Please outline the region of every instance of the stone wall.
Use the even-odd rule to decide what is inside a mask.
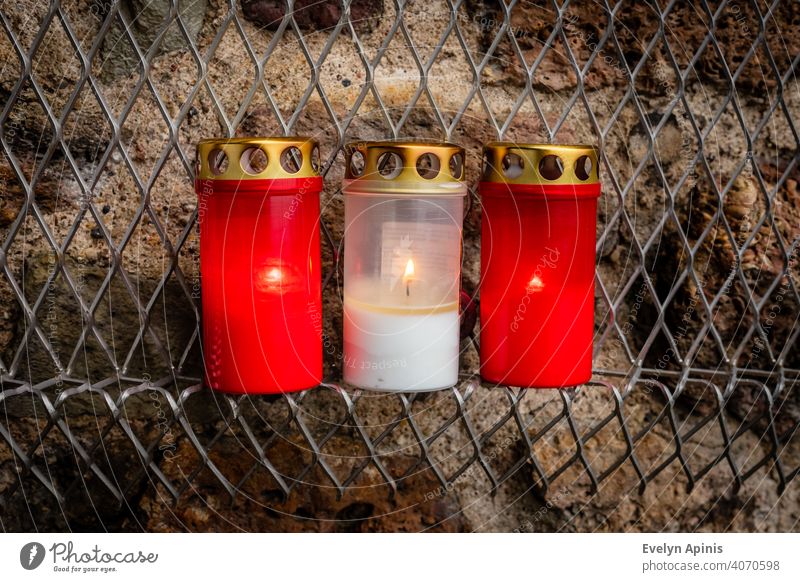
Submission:
[[[353,1],[351,13],[364,55],[353,43],[348,26],[331,36],[342,11],[336,2],[297,2],[306,55],[290,26],[263,67],[265,88],[248,100],[256,69],[250,54],[262,55],[274,40],[283,8],[273,0],[243,0],[238,28],[226,20],[228,4],[215,0],[179,1],[180,20],[159,36],[155,31],[169,10],[165,1],[123,0],[121,11],[141,52],[148,55],[147,82],[138,90],[142,67],[121,19],[110,24],[104,41],[93,47],[110,6],[100,1],[62,3],[83,52],[95,51],[90,66],[103,106],[88,83],[73,97],[82,65],[57,17],[33,56],[31,69],[68,146],[48,150],[55,129],[28,82],[11,107],[3,133],[18,170],[4,154],[0,160],[0,239],[22,222],[6,255],[7,266],[30,304],[41,299],[48,340],[68,374],[98,380],[120,371],[133,377],[167,375],[196,330],[195,308],[174,276],[154,299],[150,333],[137,337],[143,315],[136,303],[148,304],[170,262],[163,238],[175,246],[190,223],[196,202],[190,177],[194,143],[209,136],[281,134],[284,128],[319,139],[327,172],[322,217],[336,242],[342,238],[342,140],[396,137],[448,138],[467,147],[467,181],[477,184],[481,144],[499,137],[520,141],[599,142],[595,126],[605,133],[599,236],[622,202],[632,222],[615,220],[600,251],[599,272],[612,295],[620,294],[639,260],[634,246],[658,231],[662,240],[645,259],[660,301],[665,300],[688,261],[687,244],[697,255],[706,291],[687,279],[678,285],[665,320],[676,328],[701,292],[710,300],[735,265],[728,224],[739,246],[758,230],[741,260],[748,287],[736,281],[713,315],[724,342],[738,341],[754,319],[747,311],[748,293],[767,294],[785,266],[776,237],[793,242],[800,232],[796,137],[784,115],[800,118],[800,94],[794,80],[787,85],[784,102],[759,133],[749,160],[742,123],[753,133],[778,96],[775,68],[784,76],[797,55],[782,35],[800,23],[798,4],[782,3],[768,21],[766,39],[735,79],[735,99],[716,117],[730,90],[725,70],[735,71],[759,33],[750,5],[732,3],[716,21],[716,44],[694,58],[707,33],[710,17],[687,4],[675,8],[666,20],[666,37],[679,67],[697,63],[683,82],[685,94],[654,143],[658,167],[647,156],[649,139],[642,118],[655,127],[680,87],[663,40],[648,47],[660,24],[652,8],[633,2],[619,10],[616,26],[621,51],[605,50],[585,73],[585,97],[568,107],[579,81],[559,39],[541,56],[556,17],[548,4],[520,3],[510,18],[515,44],[507,36],[493,45],[504,17],[496,2],[468,0],[457,15],[460,33],[474,60],[491,53],[480,77],[482,92],[464,105],[473,90],[473,72],[456,35],[448,35],[418,95],[422,77],[406,43],[413,42],[424,65],[437,48],[450,21],[446,3],[410,2],[402,17],[408,36],[395,34],[372,78],[375,92],[361,93],[368,77],[362,59],[374,59],[396,19],[394,3]],[[522,471],[495,491],[479,471],[460,479],[452,491],[440,491],[430,473],[420,473],[390,500],[384,488],[370,482],[341,499],[321,487],[281,502],[267,484],[251,484],[262,498],[231,500],[212,480],[201,478],[193,495],[171,508],[157,487],[138,492],[130,510],[56,511],[44,493],[31,499],[47,508],[39,529],[112,523],[117,529],[264,530],[340,529],[405,530],[682,530],[687,529],[782,530],[796,527],[799,512],[796,486],[779,499],[774,475],[767,470],[734,493],[728,469],[720,464],[689,495],[679,466],[664,472],[639,496],[631,467],[624,467],[590,496],[584,474],[572,468],[558,480],[547,500],[533,495],[531,470]],[[60,372],[36,336],[25,342],[27,326],[7,280],[0,276],[0,358],[21,377],[38,383]],[[98,304],[93,323],[106,346],[92,334],[75,350],[85,325],[73,293],[61,277],[47,284],[57,259],[37,221],[41,220],[57,245],[70,238],[63,262],[84,302],[91,305],[114,267],[112,247],[125,244],[121,265]],[[634,351],[644,346],[658,320],[655,300],[637,279],[616,315]],[[587,2],[570,8],[564,23],[571,49],[582,66],[605,33],[606,22]],[[29,49],[48,10],[41,2],[28,0],[3,7],[21,46]],[[465,221],[463,288],[471,292],[478,287],[480,207],[476,204]],[[0,35],[0,90],[7,99],[21,75],[21,64],[6,34]],[[197,235],[191,230],[179,254],[179,265],[191,287],[199,282]],[[339,346],[342,320],[339,298],[333,290],[325,294],[325,335]],[[625,400],[631,424],[643,426],[659,407],[644,391]],[[769,342],[780,347],[793,333],[798,305],[788,303],[770,331]],[[619,342],[607,341],[595,367],[626,371],[631,365]],[[637,447],[654,459],[670,448],[670,432],[657,426]],[[606,404],[588,389],[576,400],[588,419],[601,418]],[[695,351],[696,366],[715,368],[723,357],[710,339]],[[684,395],[686,418],[707,412],[708,397],[692,387]],[[779,186],[771,205],[776,221],[758,225],[767,203],[754,174],[756,167],[768,187]],[[636,99],[617,110],[629,85],[623,68],[635,66],[648,53],[635,83]],[[0,487],[15,480],[11,451],[0,442]],[[16,173],[34,177],[35,206],[20,220],[26,190]],[[542,56],[531,84],[537,101],[516,102],[528,81],[524,70]],[[696,444],[697,463],[713,457],[722,445],[711,438]],[[14,411],[20,438],[36,436],[26,409]],[[796,428],[798,399],[789,390],[783,428]],[[743,389],[735,397],[741,422],[758,399]],[[705,133],[707,168],[693,159],[700,146],[688,114]],[[556,466],[567,445],[554,436],[543,462]],[[653,367],[669,346],[659,334],[644,360]],[[201,359],[196,344],[184,360],[182,372],[197,375]],[[698,315],[678,344],[688,350],[705,320]],[[736,442],[743,451],[763,447],[756,429]],[[307,94],[312,62],[329,49],[317,72],[320,84]],[[236,443],[226,443],[219,454],[236,473]],[[29,515],[13,513],[3,527],[30,528]],[[328,357],[325,377],[339,379],[341,361]],[[120,435],[113,458],[124,467],[129,454]],[[120,147],[112,147],[114,132],[102,109],[118,118]],[[752,367],[769,367],[763,350],[750,350]],[[597,325],[608,325],[609,312],[598,295]],[[609,185],[634,181],[623,202]],[[551,394],[530,397],[540,407],[559,405]],[[598,459],[619,451],[610,444],[589,452]],[[463,370],[476,370],[474,351],[465,351]],[[74,422],[90,425],[88,399]],[[732,193],[721,202],[715,192],[734,179]],[[196,62],[214,51],[203,78]],[[694,163],[696,173],[678,187],[682,172]],[[194,455],[187,442],[179,442],[185,460]],[[389,413],[376,403],[370,412],[378,418]],[[330,270],[333,254],[326,246],[323,259]],[[170,147],[172,122],[180,151]],[[798,349],[785,365],[798,368]],[[501,395],[485,396],[502,408]],[[673,208],[676,220],[660,221]],[[256,510],[266,502],[275,512]]]

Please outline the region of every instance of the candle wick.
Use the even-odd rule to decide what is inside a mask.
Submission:
[[[406,296],[409,297],[410,295],[410,281],[407,281],[406,284]]]

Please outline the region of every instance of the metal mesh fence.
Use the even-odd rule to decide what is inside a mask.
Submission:
[[[771,473],[782,491],[798,475],[798,270],[797,161],[797,45],[781,42],[780,20],[789,3],[705,3],[692,8],[704,34],[682,38],[688,8],[673,2],[647,4],[642,20],[630,20],[630,3],[554,4],[445,2],[427,25],[405,2],[345,2],[300,3],[248,2],[217,6],[198,24],[191,11],[206,2],[171,2],[144,28],[135,3],[93,3],[91,27],[78,26],[74,5],[54,2],[24,27],[4,6],[0,17],[11,60],[5,64],[2,148],[10,217],[3,227],[0,266],[13,337],[0,357],[3,446],[13,454],[0,483],[0,499],[5,509],[42,486],[60,501],[87,487],[98,487],[122,503],[144,487],[160,487],[176,500],[209,477],[235,496],[260,472],[285,494],[305,485],[344,490],[382,482],[391,492],[419,471],[431,471],[444,489],[461,479],[487,479],[492,488],[525,471],[543,493],[567,473],[593,491],[613,475],[625,472],[641,489],[666,469],[678,471],[689,488],[720,466],[737,487],[756,473]],[[430,136],[459,141],[480,125],[478,139],[535,137],[547,141],[585,139],[601,146],[604,190],[597,246],[595,380],[575,390],[535,391],[481,385],[475,372],[477,330],[464,329],[463,383],[441,393],[377,395],[344,389],[336,383],[336,363],[327,362],[333,379],[314,391],[279,397],[231,398],[209,393],[200,386],[199,296],[196,291],[196,209],[184,225],[164,218],[158,195],[170,178],[191,189],[194,153],[184,130],[200,117],[213,120],[209,135],[252,133],[256,108],[278,133],[325,131],[331,147],[324,151],[328,210],[324,218],[326,307],[339,298],[339,228],[332,222],[342,145],[350,138],[411,136],[423,126]],[[73,83],[55,88],[38,73],[44,44],[53,33],[61,37],[65,69],[74,69]],[[129,189],[133,211],[110,224],[103,185],[112,171]],[[87,277],[72,251],[87,231],[104,256],[98,277]],[[162,87],[170,49],[192,69],[177,98]],[[75,204],[57,223],[42,191],[68,183]],[[217,65],[230,56],[231,37],[250,77],[226,78]],[[131,139],[137,108],[147,105],[158,132]],[[76,149],[75,123],[97,125],[90,155]],[[334,72],[345,51],[360,67],[360,79],[342,79]],[[143,277],[142,257],[152,249],[158,254],[158,276]],[[72,332],[55,339],[49,323],[55,313],[66,319]],[[763,140],[779,122],[785,147],[773,152]],[[396,81],[414,86],[399,106],[389,96]],[[397,60],[402,51],[403,77],[386,81],[383,70]],[[294,75],[274,83],[271,74],[289,58]],[[473,229],[481,207],[473,190],[466,230]],[[462,63],[457,76],[438,66],[446,58]],[[155,140],[152,156],[142,156],[140,139]],[[646,441],[657,431],[667,445],[654,450]],[[478,248],[465,245],[465,260],[476,260]],[[498,89],[499,73],[514,82]],[[626,164],[613,153],[625,145]],[[31,275],[30,260],[46,266]],[[437,42],[418,42],[423,30]],[[346,108],[336,92],[347,89]],[[632,133],[619,133],[623,118]]]

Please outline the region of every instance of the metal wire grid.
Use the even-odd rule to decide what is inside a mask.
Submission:
[[[748,293],[748,308],[754,319],[747,335],[764,338],[773,369],[756,371],[735,365],[745,343],[730,358],[712,315],[726,289],[720,289],[710,301],[700,292],[706,322],[696,337],[712,336],[721,353],[718,369],[692,367],[691,353],[677,358],[680,367],[668,371],[642,363],[660,333],[677,355],[681,352],[665,314],[678,287],[689,278],[702,290],[703,282],[693,265],[696,249],[679,228],[683,250],[691,257],[666,298],[656,302],[657,320],[640,351],[630,345],[616,315],[636,281],[641,280],[652,297],[659,297],[644,262],[667,221],[680,222],[673,204],[668,206],[648,241],[631,240],[637,264],[620,292],[612,295],[599,272],[596,286],[609,315],[595,338],[598,352],[609,338],[619,339],[632,366],[624,371],[598,370],[590,388],[608,405],[601,414],[581,416],[575,405],[580,389],[549,392],[549,412],[531,406],[531,392],[507,387],[482,388],[473,377],[433,398],[447,409],[434,431],[422,429],[417,409],[430,406],[429,395],[399,394],[380,397],[396,401],[397,413],[386,422],[370,419],[360,407],[370,398],[332,383],[312,391],[270,399],[229,398],[207,393],[184,367],[188,353],[200,339],[197,330],[176,363],[150,324],[154,305],[170,279],[177,281],[197,319],[200,313],[177,257],[196,224],[197,212],[178,238],[172,241],[148,197],[154,180],[173,153],[192,180],[194,155],[179,142],[178,133],[200,91],[207,90],[224,133],[234,136],[257,92],[262,92],[284,132],[290,135],[313,94],[322,101],[341,148],[356,114],[369,95],[378,105],[391,137],[397,137],[422,97],[429,101],[443,138],[450,140],[473,100],[480,102],[498,138],[506,134],[524,103],[532,104],[552,141],[574,107],[584,107],[601,150],[625,104],[632,103],[647,134],[647,154],[665,185],[667,181],[654,145],[671,112],[681,105],[699,145],[677,185],[667,193],[672,198],[696,166],[713,175],[702,144],[729,106],[742,124],[750,159],[758,136],[775,110],[782,111],[798,144],[798,133],[783,97],[800,59],[796,54],[788,71],[780,72],[764,35],[778,1],[764,10],[753,1],[760,25],[752,46],[738,69],[721,71],[730,88],[710,124],[701,128],[683,88],[704,50],[721,52],[712,27],[685,69],[681,68],[665,37],[664,24],[675,2],[657,8],[661,25],[636,66],[627,67],[614,21],[623,3],[601,5],[609,24],[583,65],[571,51],[565,32],[569,3],[551,5],[556,17],[550,37],[535,61],[524,69],[525,85],[506,120],[494,117],[481,80],[501,42],[508,42],[522,64],[526,61],[510,23],[518,2],[498,5],[502,19],[485,54],[473,53],[463,32],[464,1],[447,2],[452,16],[428,58],[419,55],[404,17],[406,2],[395,0],[396,16],[372,59],[349,15],[350,1],[318,56],[313,56],[292,13],[293,1],[272,36],[265,54],[256,53],[233,1],[204,54],[192,38],[174,1],[150,48],[140,47],[118,2],[112,3],[88,51],[84,51],[61,4],[53,1],[28,50],[24,49],[4,11],[0,13],[4,31],[16,51],[22,72],[3,109],[0,122],[5,123],[23,87],[28,84],[45,113],[53,134],[32,178],[28,181],[4,132],[0,143],[26,198],[20,213],[5,235],[0,252],[0,267],[22,310],[26,327],[9,363],[0,360],[2,387],[0,401],[7,410],[22,401],[37,417],[36,437],[25,438],[8,414],[0,422],[0,434],[16,456],[17,477],[0,495],[4,508],[32,483],[39,483],[61,502],[92,479],[123,503],[143,482],[162,485],[176,501],[191,488],[200,474],[208,471],[232,495],[244,489],[253,472],[266,471],[285,495],[305,482],[334,487],[341,494],[367,473],[376,474],[393,493],[407,476],[428,468],[446,489],[478,467],[493,489],[528,466],[541,493],[567,471],[576,467],[592,489],[621,469],[632,471],[642,491],[651,480],[676,462],[690,487],[720,463],[728,466],[735,487],[765,467],[776,476],[781,491],[797,476],[800,467],[787,466],[782,453],[796,437],[797,423],[781,433],[775,422],[800,373],[784,365],[800,333],[795,328],[779,353],[773,352],[759,317],[765,300]],[[32,61],[48,29],[57,19],[80,60],[81,75],[62,112],[53,110],[32,69]],[[197,66],[199,79],[173,119],[147,72],[170,26],[176,24]],[[34,194],[35,185],[57,151],[62,153],[88,203],[82,207],[64,241],[54,237]],[[103,39],[118,22],[143,71],[120,115],[114,115],[91,68]],[[121,137],[121,129],[144,88],[153,95],[169,133],[169,142],[160,154],[152,179],[142,178]],[[83,177],[64,134],[65,122],[83,88],[90,88],[113,132],[89,180]],[[143,201],[122,241],[115,244],[91,193],[113,153],[118,152]],[[235,114],[229,117],[206,73],[217,48],[228,28],[237,32],[255,69],[253,84]],[[27,215],[33,216],[57,260],[37,300],[29,302],[6,259]],[[63,257],[87,215],[97,223],[113,261],[93,302],[85,302]],[[171,260],[148,303],[141,302],[122,260],[136,227],[147,216]],[[388,45],[398,35],[405,41],[420,76],[419,87],[397,122],[392,120],[374,81]],[[351,40],[361,59],[366,80],[352,108],[339,119],[320,80],[321,67],[343,34]],[[270,56],[283,36],[292,35],[312,72],[301,101],[287,117],[264,79]],[[438,108],[427,79],[449,36],[458,40],[474,80],[463,106],[448,120]],[[85,322],[69,362],[61,362],[40,321],[46,290],[58,278],[68,287]],[[93,320],[114,278],[124,284],[142,321],[136,341],[121,363]],[[751,133],[732,87],[758,47],[765,52],[779,91],[763,120]],[[549,126],[533,85],[545,55],[560,38],[577,84],[556,124]],[[660,122],[652,127],[634,87],[657,44],[663,45],[679,84]],[[602,126],[584,89],[584,78],[604,50],[619,55],[626,77],[625,94],[606,125]],[[598,250],[620,223],[635,231],[624,202],[645,166],[644,159],[627,182],[620,181],[604,154],[605,192],[619,200],[598,241]],[[119,374],[98,382],[70,376],[89,335],[98,342]],[[146,334],[158,348],[173,374],[155,381],[129,373],[132,355]],[[30,342],[40,342],[62,375],[34,385],[22,378],[21,361]],[[166,472],[162,443],[174,431],[197,457],[179,480]],[[152,396],[166,403],[167,421],[143,435],[128,408],[132,402]],[[677,400],[690,385],[701,385],[712,394],[712,412],[684,420]],[[231,434],[252,459],[252,468],[235,478],[215,450]],[[106,441],[121,431],[141,461],[135,471],[122,471],[110,461]],[[732,395],[745,386],[756,394],[760,412],[736,425],[726,412]],[[655,461],[642,458],[636,447],[657,426],[668,427],[671,449]],[[713,458],[694,468],[688,443],[703,431],[714,431],[722,444]],[[626,413],[626,402],[640,393],[659,402],[659,412],[634,430]],[[767,207],[757,226],[772,224],[773,200],[797,162],[796,156],[771,189],[756,168],[755,176]],[[66,407],[91,395],[97,422],[91,430],[75,428]],[[602,468],[588,450],[606,439],[610,427],[618,444],[613,461]],[[356,442],[361,450],[344,469],[336,465],[335,443],[341,436]],[[72,451],[73,470],[59,473],[44,453],[59,445]],[[736,441],[755,429],[764,445],[755,456],[736,454]],[[499,468],[492,440],[511,430],[511,463]],[[540,444],[557,432],[564,435],[556,462],[544,463]],[[433,452],[453,430],[462,436],[461,457]],[[315,409],[333,398],[336,414],[319,429]],[[786,241],[775,231],[787,270],[800,241]],[[193,402],[215,402],[213,420],[194,418]],[[728,183],[712,192],[720,204],[748,161],[743,158]],[[292,469],[277,466],[276,450],[289,442]],[[716,214],[740,256],[753,234],[740,248],[722,211]],[[715,8],[704,2],[701,8],[712,22],[729,4],[723,1]],[[388,453],[382,448],[405,430],[408,443]],[[399,470],[388,462],[399,451],[412,461]],[[262,407],[281,409],[280,420],[267,422]],[[750,288],[739,263],[734,276],[746,290]],[[338,268],[338,259],[326,279],[327,294]],[[335,162],[338,151],[332,151],[324,166],[326,173]],[[790,293],[800,305],[797,287],[789,276]],[[337,245],[326,228],[325,236],[335,254]],[[470,335],[467,349],[475,350],[475,335]]]

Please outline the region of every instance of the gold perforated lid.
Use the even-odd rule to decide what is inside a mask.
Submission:
[[[598,167],[598,150],[592,146],[586,145],[522,144],[510,142],[494,142],[484,146],[484,165],[482,181],[498,183],[526,185],[560,185],[599,184]]]
[[[199,179],[230,180],[249,180],[295,178],[311,178],[320,176],[319,150],[317,142],[309,137],[257,137],[206,139],[199,142],[197,146],[197,163],[196,174]]]
[[[464,171],[465,150],[460,146],[445,142],[376,141],[372,142],[352,142],[345,146],[346,167],[343,189],[346,194],[396,195],[403,194],[446,196],[450,195],[463,196],[467,191],[464,181]]]

